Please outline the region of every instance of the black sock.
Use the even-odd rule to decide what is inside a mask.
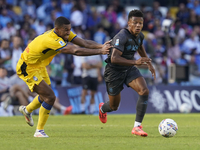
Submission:
[[[104,112],[102,113],[111,112],[114,111],[110,108],[109,101],[108,101],[105,103],[104,104],[101,108],[101,110]]]
[[[148,95],[144,95],[144,96],[139,95],[139,98],[137,102],[136,111],[136,117],[135,121],[140,122],[142,122],[144,116],[146,112],[148,99]]]

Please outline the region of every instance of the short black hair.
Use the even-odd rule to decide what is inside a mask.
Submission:
[[[131,11],[130,11],[128,16],[128,20],[133,17],[142,17],[142,19],[144,15],[143,15],[142,11],[135,9]]]
[[[60,17],[59,17],[55,20],[55,24],[53,24],[57,27],[60,27],[65,24],[66,25],[70,24],[70,21],[66,18],[62,16]]]

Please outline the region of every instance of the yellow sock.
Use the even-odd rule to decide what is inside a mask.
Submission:
[[[45,125],[49,116],[50,111],[52,106],[44,102],[43,102],[41,107],[40,108],[39,112],[39,116],[37,128],[39,130],[43,130],[44,129],[44,125]]]
[[[34,110],[38,109],[41,105],[42,102],[41,102],[38,94],[33,100],[33,101],[26,106],[26,110],[30,113]]]

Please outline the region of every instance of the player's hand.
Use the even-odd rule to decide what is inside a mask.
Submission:
[[[147,63],[147,65],[152,74],[152,76],[154,79],[155,80],[156,79],[156,75],[155,70],[151,63]]]
[[[103,47],[108,44],[110,45],[110,42],[113,40],[110,40],[106,42],[103,44]]]
[[[101,54],[109,54],[110,50],[111,47],[113,47],[109,44],[106,44],[106,46],[105,44],[101,50]]]
[[[143,65],[151,62],[151,59],[147,57],[141,57],[140,59],[136,60],[136,65]]]

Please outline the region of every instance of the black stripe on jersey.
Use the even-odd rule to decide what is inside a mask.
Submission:
[[[45,49],[47,50],[43,50],[42,53],[45,54],[50,50],[52,49]]]
[[[76,36],[69,42],[71,42],[78,36]]]
[[[22,65],[21,64],[21,69],[22,73],[24,76],[25,78],[28,74],[26,71],[26,69],[27,65],[24,61]]]
[[[58,51],[62,49],[68,45],[67,43],[66,45],[54,51]]]

